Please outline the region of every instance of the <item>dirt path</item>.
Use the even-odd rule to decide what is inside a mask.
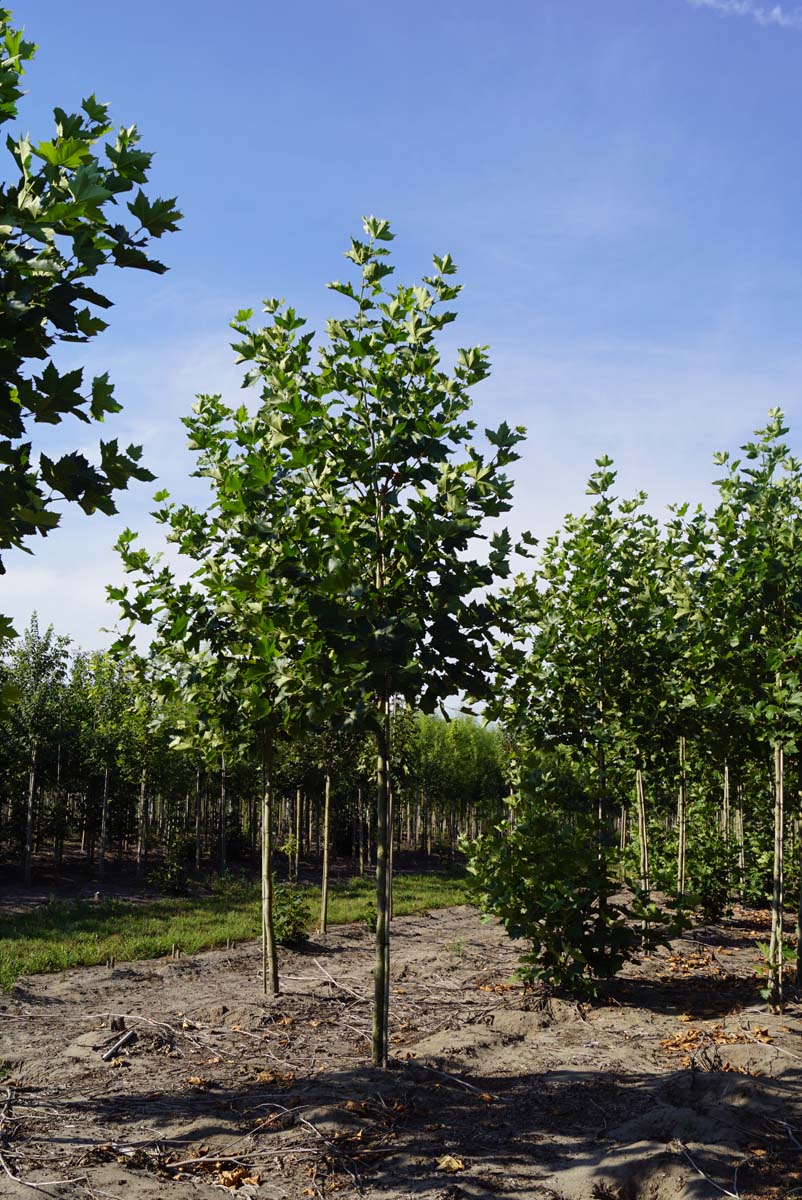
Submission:
[[[270,1001],[259,996],[259,952],[255,944],[183,958],[79,970],[21,980],[13,996],[0,999],[0,1057],[6,1065],[0,1089],[0,1196],[36,1196],[8,1175],[35,1181],[74,1178],[70,1186],[47,1186],[51,1195],[129,1198],[235,1195],[279,1200],[363,1195],[371,1200],[487,1200],[505,1197],[571,1200],[664,1200],[722,1195],[700,1172],[731,1194],[776,1198],[802,1184],[802,1007],[772,1017],[755,1006],[755,914],[742,913],[723,929],[697,932],[616,981],[605,1003],[589,1007],[537,997],[509,984],[516,950],[497,926],[481,924],[475,910],[458,908],[394,922],[392,1009],[393,1070],[379,1073],[368,1067],[372,950],[366,930],[346,926],[282,959],[283,996]],[[137,1035],[112,1063],[100,1056],[123,1033],[113,1024]]]

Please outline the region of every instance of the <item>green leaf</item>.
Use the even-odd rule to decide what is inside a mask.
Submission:
[[[84,140],[72,138],[67,138],[48,142],[42,142],[32,151],[35,155],[51,165],[71,169],[78,168],[92,157],[91,149]]]

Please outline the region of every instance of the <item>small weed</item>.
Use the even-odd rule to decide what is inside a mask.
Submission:
[[[466,945],[464,938],[458,938],[455,942],[448,946],[448,949],[455,958],[459,961],[464,960]]]

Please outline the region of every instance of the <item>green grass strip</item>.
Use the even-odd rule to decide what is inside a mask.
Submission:
[[[168,898],[142,903],[119,900],[91,901],[51,901],[23,913],[0,919],[0,990],[10,992],[19,976],[97,965],[113,956],[118,962],[161,957],[169,953],[174,943],[185,955],[259,937],[261,928],[259,886],[240,882],[222,883],[211,895]],[[468,880],[463,871],[456,869],[451,873],[398,875],[394,882],[394,913],[399,916],[471,902]],[[370,914],[375,895],[375,881],[367,876],[331,885],[329,900],[329,925],[362,921]],[[314,916],[309,929],[317,927],[321,889],[305,885],[302,890]]]

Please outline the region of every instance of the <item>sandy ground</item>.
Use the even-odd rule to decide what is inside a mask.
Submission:
[[[721,928],[696,930],[614,982],[604,1000],[591,1006],[545,998],[509,983],[517,953],[503,932],[466,906],[393,922],[392,1069],[382,1073],[369,1067],[372,948],[366,929],[344,926],[282,958],[283,995],[269,1000],[259,994],[259,949],[253,942],[227,951],[26,978],[0,1007],[0,1196],[29,1197],[38,1194],[17,1180],[36,1182],[53,1196],[139,1198],[235,1195],[275,1199],[364,1195],[369,1200],[487,1200],[512,1196],[524,1200],[662,1200],[729,1195],[777,1199],[802,1185],[802,1005],[773,1016],[760,1007],[755,977],[762,916],[741,911]],[[129,1030],[137,1035],[110,1062],[100,1056]]]

